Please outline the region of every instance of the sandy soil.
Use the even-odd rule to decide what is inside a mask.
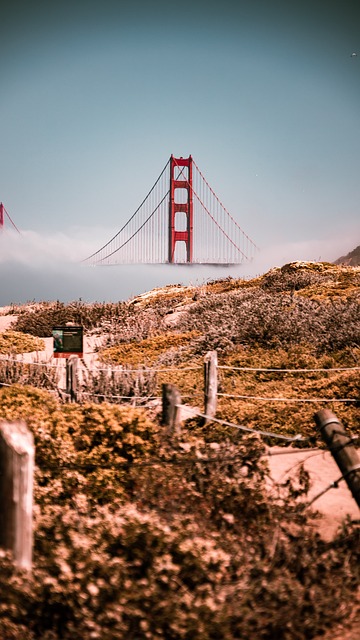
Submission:
[[[18,316],[12,315],[1,315],[0,318],[0,331],[4,331],[10,328],[12,323],[16,321],[17,317]],[[6,311],[6,308],[2,307],[1,309],[0,307],[0,313]]]
[[[269,451],[269,464],[272,478],[277,483],[284,483],[288,477],[294,477],[299,470],[299,466],[303,463],[310,476],[311,487],[307,498],[308,502],[312,500],[332,483],[340,478],[341,473],[330,452],[324,450],[308,451],[299,451],[289,448],[289,453],[284,455],[284,449],[279,447],[271,447]],[[316,521],[316,527],[324,539],[331,539],[348,515],[352,519],[360,519],[360,511],[345,482],[341,481],[336,488],[331,488],[314,502],[310,508],[318,512],[319,517]]]

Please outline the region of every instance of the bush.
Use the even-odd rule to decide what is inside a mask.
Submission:
[[[108,321],[112,318],[122,314],[126,307],[126,303],[98,303],[88,304],[78,301],[67,304],[58,301],[56,302],[45,302],[24,307],[19,307],[19,315],[13,326],[18,331],[41,337],[50,337],[54,326],[61,325],[71,322],[83,326],[86,331],[97,327],[100,323]]]
[[[169,352],[174,353],[181,347],[188,344],[200,334],[195,331],[187,331],[182,333],[168,332],[145,339],[133,341],[127,344],[122,343],[115,346],[104,349],[101,353],[101,359],[106,362],[117,364],[146,365],[148,366],[155,363],[162,356]]]
[[[17,331],[8,330],[0,334],[0,354],[17,354],[30,352],[41,351],[45,349],[44,341],[33,337],[32,335],[27,335]]]
[[[336,301],[323,303],[318,301],[286,294],[272,294],[259,290],[250,290],[218,295],[213,295],[201,300],[189,310],[188,315],[180,320],[178,328],[182,329],[189,325],[194,327],[202,335],[196,342],[197,351],[203,353],[208,350],[216,349],[221,353],[229,353],[237,344],[249,347],[288,348],[294,345],[308,345],[314,353],[320,354],[359,345],[360,302],[358,297],[354,297],[349,300],[340,299]]]
[[[264,447],[258,437],[233,435],[220,442],[202,439],[193,430],[169,441],[158,426],[149,421],[141,410],[101,405],[61,405],[45,392],[18,387],[0,391],[0,414],[2,419],[24,418],[34,434],[36,443],[34,568],[31,576],[13,569],[9,554],[0,555],[0,637],[15,640],[81,640],[88,638],[107,640],[229,640],[254,637],[263,640],[310,640],[350,610],[359,578],[359,529],[348,524],[334,541],[326,544],[314,532],[311,515],[298,500],[308,489],[308,475],[301,470],[297,482],[283,486],[279,494],[266,490],[267,466],[263,459]]]

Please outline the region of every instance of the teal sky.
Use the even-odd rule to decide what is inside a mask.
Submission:
[[[214,272],[159,269],[133,272],[130,289],[127,271],[81,270],[72,262],[89,254],[116,232],[135,211],[171,155],[193,156],[205,176],[233,216],[262,250],[254,271],[292,259],[335,259],[360,243],[360,3],[356,0],[273,1],[269,0],[206,2],[184,0],[180,3],[133,1],[20,2],[3,4],[0,13],[0,198],[22,232],[21,240],[9,233],[0,240],[0,261],[8,276],[0,288],[0,304],[24,299],[81,297],[90,299],[126,297],[166,282],[213,278]],[[245,267],[232,275],[251,274]]]

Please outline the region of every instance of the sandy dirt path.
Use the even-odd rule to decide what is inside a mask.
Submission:
[[[271,447],[269,451],[269,464],[272,479],[277,483],[284,483],[287,478],[296,476],[302,463],[309,474],[311,486],[307,499],[310,501],[328,487],[332,483],[340,478],[341,472],[329,451],[322,450],[312,451],[300,450],[294,453],[294,449],[290,449],[288,454],[284,454],[284,449],[280,447]],[[315,524],[324,539],[330,539],[348,516],[354,520],[360,518],[360,511],[346,483],[342,480],[336,488],[331,488],[314,502],[311,508],[319,513],[319,517]]]

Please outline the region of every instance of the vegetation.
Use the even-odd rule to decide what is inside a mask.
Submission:
[[[50,337],[54,326],[61,325],[71,322],[81,325],[87,330],[91,329],[95,326],[108,321],[113,317],[121,314],[125,307],[125,303],[100,303],[88,304],[84,303],[80,300],[65,304],[61,302],[49,302],[35,303],[16,308],[17,318],[14,324],[14,328],[18,331],[41,337]]]
[[[42,388],[52,390],[58,394],[58,384],[59,384],[57,368],[39,362],[27,363],[22,360],[8,359],[0,360],[0,387],[3,385],[7,386],[12,384],[27,385],[32,385],[37,388]]]
[[[14,570],[8,553],[0,557],[0,637],[17,640],[79,640],[84,638],[119,639],[218,639],[249,638],[310,639],[342,616],[348,615],[359,578],[359,530],[349,522],[334,540],[325,544],[313,530],[310,513],[298,499],[308,488],[307,474],[301,471],[297,483],[289,483],[277,492],[266,491],[267,467],[263,457],[265,447],[257,437],[234,435],[222,442],[207,442],[193,431],[169,441],[160,427],[151,422],[141,410],[107,405],[61,405],[44,391],[15,387],[0,391],[0,411],[3,419],[24,418],[34,434],[36,443],[34,568],[31,576]]]
[[[101,358],[103,361],[115,364],[121,364],[130,360],[130,364],[135,365],[143,364],[148,366],[157,362],[162,355],[166,353],[169,359],[169,352],[173,353],[183,346],[188,344],[191,340],[200,335],[198,331],[189,331],[181,333],[173,333],[169,332],[139,341],[129,343],[125,343],[104,349],[101,354]],[[183,349],[181,353],[184,358],[185,355]]]
[[[34,434],[36,446],[35,492],[34,567],[31,575],[14,570],[9,553],[0,554],[0,637],[9,640],[147,640],[273,640],[311,640],[353,611],[360,577],[360,532],[356,523],[346,522],[332,541],[325,542],[316,532],[313,513],[306,506],[309,477],[301,467],[296,479],[274,487],[269,477],[264,439],[215,424],[204,427],[196,418],[185,422],[181,436],[170,436],[148,410],[103,402],[108,392],[128,397],[158,395],[162,382],[175,382],[193,406],[202,401],[202,359],[208,349],[218,350],[220,368],[219,417],[246,426],[288,434],[300,433],[317,445],[312,416],[322,403],[263,402],[249,397],[358,399],[358,384],[353,372],[330,369],[359,366],[359,269],[316,263],[288,265],[250,281],[226,279],[198,287],[168,287],[117,305],[53,304],[36,311],[25,309],[18,314],[16,329],[37,335],[50,335],[52,326],[73,320],[106,337],[99,372],[86,369],[82,390],[99,403],[64,404],[44,390],[22,385],[0,388],[0,419],[24,419]],[[359,433],[355,402],[329,405],[354,433]],[[323,372],[280,372],[247,371],[243,368],[327,369]]]
[[[85,366],[82,373],[82,383],[80,387],[80,395],[86,400],[90,399],[96,402],[101,403],[105,401],[117,404],[120,402],[127,403],[134,403],[137,405],[146,404],[150,398],[156,397],[158,393],[158,383],[157,372],[148,367],[139,367],[135,370],[128,367],[115,369],[114,367],[101,365],[99,369],[89,368]]]
[[[8,330],[0,334],[0,354],[18,354],[38,351],[42,351],[44,348],[44,341],[36,338],[31,335],[27,335],[18,331]]]

